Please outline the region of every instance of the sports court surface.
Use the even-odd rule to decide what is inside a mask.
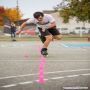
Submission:
[[[0,42],[0,90],[90,90],[90,42],[79,42],[57,41],[52,41],[48,49],[49,55],[48,57],[44,58],[43,58],[42,57],[40,53],[40,48],[42,47],[42,43],[39,41],[33,41],[29,42]],[[42,64],[42,58],[45,61]],[[43,76],[43,81],[41,81],[41,77]],[[43,70],[39,67],[42,66]],[[39,81],[41,82],[37,82],[37,80]],[[42,75],[42,76],[39,75],[43,74]]]

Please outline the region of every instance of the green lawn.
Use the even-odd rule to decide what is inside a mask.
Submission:
[[[20,37],[22,38],[16,37],[16,40],[19,41],[36,41],[40,39],[37,37]],[[9,36],[0,36],[0,41],[12,41],[11,37]]]
[[[90,37],[85,35],[82,37],[77,36],[73,36],[67,35],[69,36],[65,35],[64,35],[62,39],[62,41],[88,41],[88,38],[86,37]],[[19,41],[39,41],[40,40],[38,36],[34,37],[23,37],[19,38],[17,35],[16,40]],[[11,41],[11,37],[9,36],[0,35],[0,41]]]

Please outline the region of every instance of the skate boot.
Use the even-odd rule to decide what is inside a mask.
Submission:
[[[48,56],[47,48],[42,48],[41,53],[43,56]]]

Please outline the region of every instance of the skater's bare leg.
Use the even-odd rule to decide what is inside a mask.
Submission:
[[[50,43],[52,40],[52,35],[47,35],[49,36],[45,36],[45,40],[43,46],[41,50],[41,54],[44,55],[48,55],[47,48]]]
[[[61,40],[63,37],[62,35],[57,35],[53,36],[53,39]]]
[[[43,48],[47,48],[50,43],[51,42],[53,37],[51,36],[53,35],[47,35],[49,36],[44,36],[46,37],[46,41],[44,43]]]

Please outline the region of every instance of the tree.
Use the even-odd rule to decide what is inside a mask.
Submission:
[[[70,10],[67,8],[64,9],[59,12],[61,17],[63,18],[63,22],[65,23],[69,22],[70,16]]]
[[[17,20],[21,19],[22,15],[21,10],[20,12],[20,9],[18,13],[16,8],[6,8],[6,10],[5,15],[9,18],[11,22],[17,21]],[[17,17],[17,15],[18,15],[18,16]]]
[[[59,6],[58,4],[59,7],[56,9],[59,9],[59,12],[61,16],[62,16],[65,23],[67,23],[71,17],[76,17],[77,19],[77,21],[88,22],[90,22],[90,0],[64,0],[63,4],[60,8],[60,4]],[[67,4],[64,3],[67,2]]]
[[[5,8],[2,6],[0,6],[0,25],[3,25],[3,16],[5,13]]]
[[[0,14],[0,25],[3,25],[3,16],[7,16],[10,20],[12,22],[19,20],[20,20],[23,15],[19,9],[17,13],[17,8],[7,8],[1,7],[1,8],[0,11],[1,9]]]
[[[4,13],[5,11],[4,7],[2,6],[0,6],[0,15]]]

